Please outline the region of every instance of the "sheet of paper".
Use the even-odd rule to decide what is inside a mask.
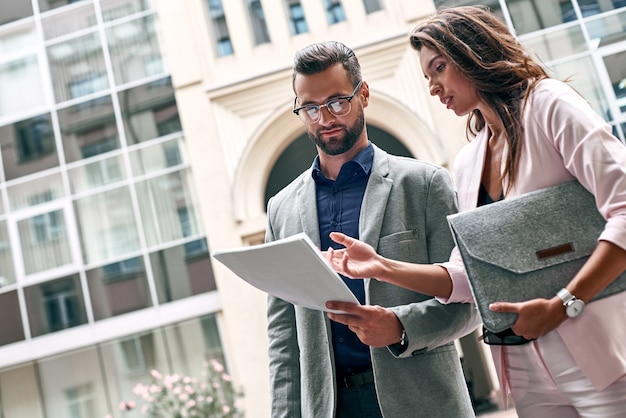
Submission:
[[[325,311],[331,311],[324,306],[327,301],[347,301],[359,304],[358,300],[305,233],[301,233],[296,235],[269,243],[228,250],[217,250],[213,252],[212,256],[253,286],[263,291],[299,306]]]

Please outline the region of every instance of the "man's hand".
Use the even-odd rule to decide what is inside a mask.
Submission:
[[[369,346],[380,348],[400,342],[403,328],[397,316],[389,309],[380,306],[362,305],[346,302],[340,302],[335,301],[326,303],[326,307],[335,311],[341,311],[346,313],[326,313],[331,320],[345,325],[356,334],[363,343]]]

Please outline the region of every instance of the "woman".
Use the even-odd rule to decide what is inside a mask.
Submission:
[[[607,123],[595,113],[584,99],[564,83],[550,78],[539,63],[535,63],[502,22],[479,5],[444,9],[412,31],[411,46],[418,51],[422,70],[429,84],[430,93],[459,116],[468,115],[467,132],[471,141],[458,153],[454,168],[461,211],[576,179],[595,196],[598,209],[608,221],[593,254],[565,288],[578,301],[588,302],[626,270],[626,147],[613,136]],[[588,304],[579,316],[571,318],[566,315],[564,301],[560,296],[517,303],[496,302],[489,307],[492,311],[519,314],[509,335],[525,337],[523,344],[491,346],[505,394],[508,383],[519,417],[623,417],[626,410],[626,328],[623,324],[626,313],[626,291]],[[444,303],[473,301],[468,281],[458,250],[453,250],[449,262],[436,265],[418,265],[383,258],[363,242],[335,233],[330,237],[347,248],[343,250],[329,250],[326,256],[340,273],[352,277],[371,277],[438,297]],[[332,309],[340,309],[340,304],[332,303]]]

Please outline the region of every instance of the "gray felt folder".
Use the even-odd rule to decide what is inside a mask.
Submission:
[[[575,181],[535,191],[449,216],[448,221],[468,275],[472,291],[485,327],[492,332],[499,332],[512,326],[517,318],[516,314],[491,312],[488,307],[490,303],[498,301],[518,302],[538,298],[551,298],[572,279],[593,251],[606,222],[597,209],[594,196]],[[593,300],[606,297],[626,289],[626,273],[624,273]]]

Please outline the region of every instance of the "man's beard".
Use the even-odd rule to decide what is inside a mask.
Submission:
[[[311,141],[324,153],[328,155],[340,155],[350,150],[358,140],[365,126],[364,115],[363,109],[361,108],[353,125],[347,128],[343,139],[330,141],[327,143],[321,139],[317,132],[314,133],[309,131],[308,135]]]

